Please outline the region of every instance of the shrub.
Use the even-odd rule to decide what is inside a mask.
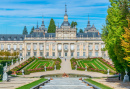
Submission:
[[[24,74],[27,75],[31,74],[30,73],[30,71],[26,70],[24,70]]]
[[[7,74],[10,75],[12,74],[12,71],[8,71]]]

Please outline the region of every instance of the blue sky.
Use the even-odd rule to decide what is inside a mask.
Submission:
[[[102,25],[106,24],[105,23],[105,19],[107,15],[107,11],[109,3],[109,0],[0,0],[0,34],[21,34],[25,25],[26,26],[29,33],[31,29],[34,25],[36,28],[37,20],[39,24],[40,27],[42,20],[42,13],[44,16],[45,27],[48,27],[49,25],[50,19],[53,18],[55,22],[56,25],[61,25],[63,21],[63,17],[65,12],[65,2],[67,5],[67,11],[70,24],[72,21],[76,21],[78,24],[77,28],[80,29],[80,28],[84,30],[84,29],[87,25],[88,17],[88,13],[90,17],[89,17],[91,25],[93,25],[94,24],[97,29],[101,32]]]

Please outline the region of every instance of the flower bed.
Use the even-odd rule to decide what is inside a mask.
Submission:
[[[28,60],[17,66],[10,71],[19,71],[30,63],[35,60],[35,57],[30,57]]]

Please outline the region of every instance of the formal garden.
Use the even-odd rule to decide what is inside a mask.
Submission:
[[[115,66],[111,64],[107,61],[101,58],[93,58],[81,59],[77,59],[73,58],[69,61],[71,61],[71,66],[74,71],[75,69],[83,71],[88,70],[86,71],[100,72],[106,74],[108,73],[108,68],[110,73],[111,74],[115,74],[116,72],[114,67]]]
[[[14,74],[14,72],[18,75],[22,75],[22,70],[24,70],[24,74],[29,74],[35,72],[48,71],[55,70],[53,69],[59,70],[61,67],[60,63],[61,65],[61,59],[60,58],[54,59],[47,59],[43,57],[35,58],[37,57],[30,57],[29,59],[17,66],[11,70]]]

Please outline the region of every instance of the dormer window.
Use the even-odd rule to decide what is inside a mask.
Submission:
[[[2,37],[1,40],[4,40],[4,37]]]
[[[11,40],[11,37],[9,37],[8,40]]]
[[[24,38],[20,37],[20,41],[21,40]]]
[[[16,37],[13,39],[16,40]]]

